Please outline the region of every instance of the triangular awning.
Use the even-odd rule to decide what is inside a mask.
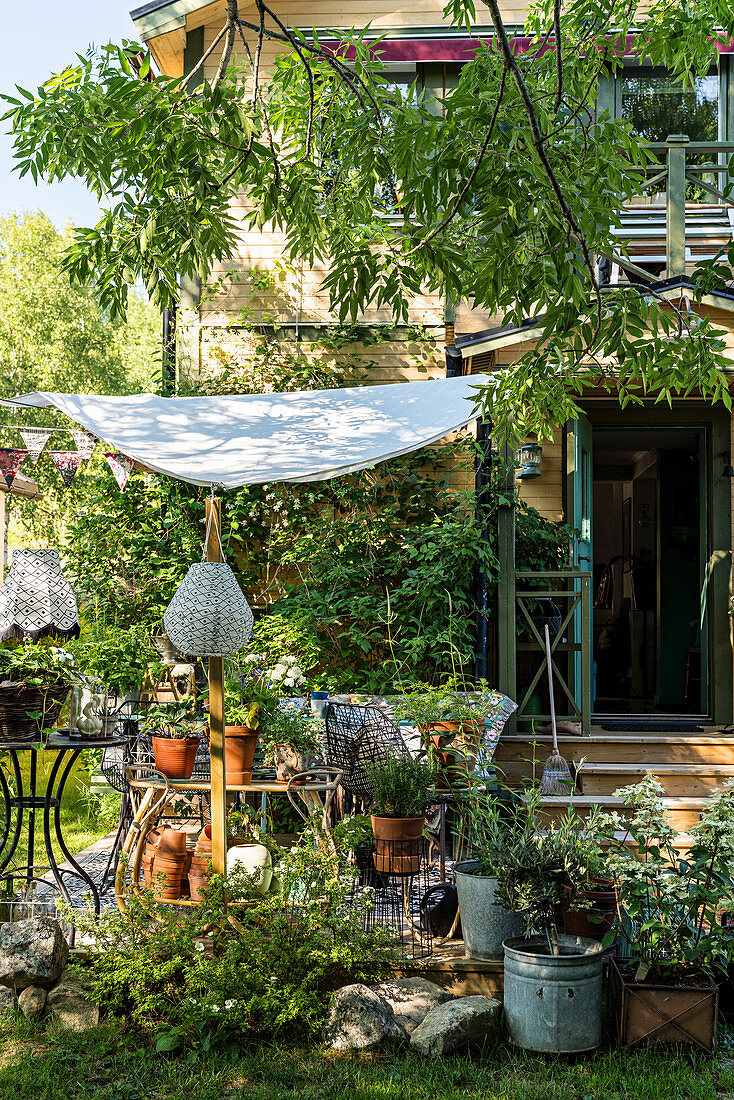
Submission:
[[[124,397],[46,392],[21,395],[2,403],[28,408],[53,406],[109,445],[149,469],[195,485],[231,488],[247,484],[318,481],[354,472],[436,442],[476,418],[476,389],[490,380],[484,375],[329,390],[214,397],[165,398],[147,393]]]

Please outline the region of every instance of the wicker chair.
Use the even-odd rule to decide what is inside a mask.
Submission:
[[[408,757],[410,754],[397,728],[377,707],[352,704],[329,703],[326,710],[325,721],[327,765],[342,770],[341,786],[343,791],[353,801],[360,801],[369,804],[373,793],[366,769],[368,765],[379,764],[396,757]]]

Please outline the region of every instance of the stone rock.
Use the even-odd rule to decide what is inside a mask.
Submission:
[[[439,1005],[454,999],[453,995],[438,985],[424,978],[417,976],[384,982],[374,987],[374,992],[392,1008],[395,1019],[408,1035],[412,1034],[430,1011]]]
[[[365,1049],[376,1046],[385,1041],[404,1042],[407,1038],[406,1033],[396,1021],[391,1006],[366,985],[356,983],[337,990],[332,998],[327,1021],[323,1033],[326,1043],[337,1050]]]
[[[15,992],[12,987],[0,986],[0,1014],[12,1011],[15,1007]]]
[[[43,988],[39,986],[27,986],[20,994],[18,998],[18,1005],[26,1019],[34,1019],[41,1015],[46,1004],[47,996],[47,991]]]
[[[60,982],[48,991],[46,1002],[52,1023],[64,1030],[82,1031],[99,1026],[99,1007],[88,998],[82,986],[76,981],[67,979]]]
[[[447,1054],[466,1046],[481,1046],[488,1036],[499,1030],[502,1010],[502,1005],[497,999],[484,996],[468,996],[443,1003],[432,1009],[411,1036],[411,1046],[416,1052],[433,1057]]]
[[[68,945],[57,921],[45,917],[3,923],[0,927],[0,984],[21,989],[33,985],[50,986],[60,977],[68,957]]]

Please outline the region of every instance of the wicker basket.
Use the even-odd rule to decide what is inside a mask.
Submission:
[[[0,741],[7,742],[31,740],[38,737],[42,728],[56,725],[61,709],[70,693],[70,686],[66,684],[59,684],[48,687],[41,687],[23,682],[7,682],[0,685]],[[29,715],[35,712],[40,712],[44,715],[42,721]]]

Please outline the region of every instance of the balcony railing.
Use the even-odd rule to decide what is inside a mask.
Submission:
[[[734,155],[734,142],[691,142],[686,135],[670,135],[666,142],[650,143],[649,148],[654,157],[640,173],[640,204],[631,204],[622,213],[623,226],[618,232],[619,240],[625,242],[629,259],[617,255],[613,261],[631,277],[665,274],[669,278],[686,274],[687,265],[693,265],[699,260],[715,256],[721,247],[729,245],[734,237],[734,208],[723,192],[729,172],[729,164]],[[653,199],[659,195],[662,200],[656,207]]]

